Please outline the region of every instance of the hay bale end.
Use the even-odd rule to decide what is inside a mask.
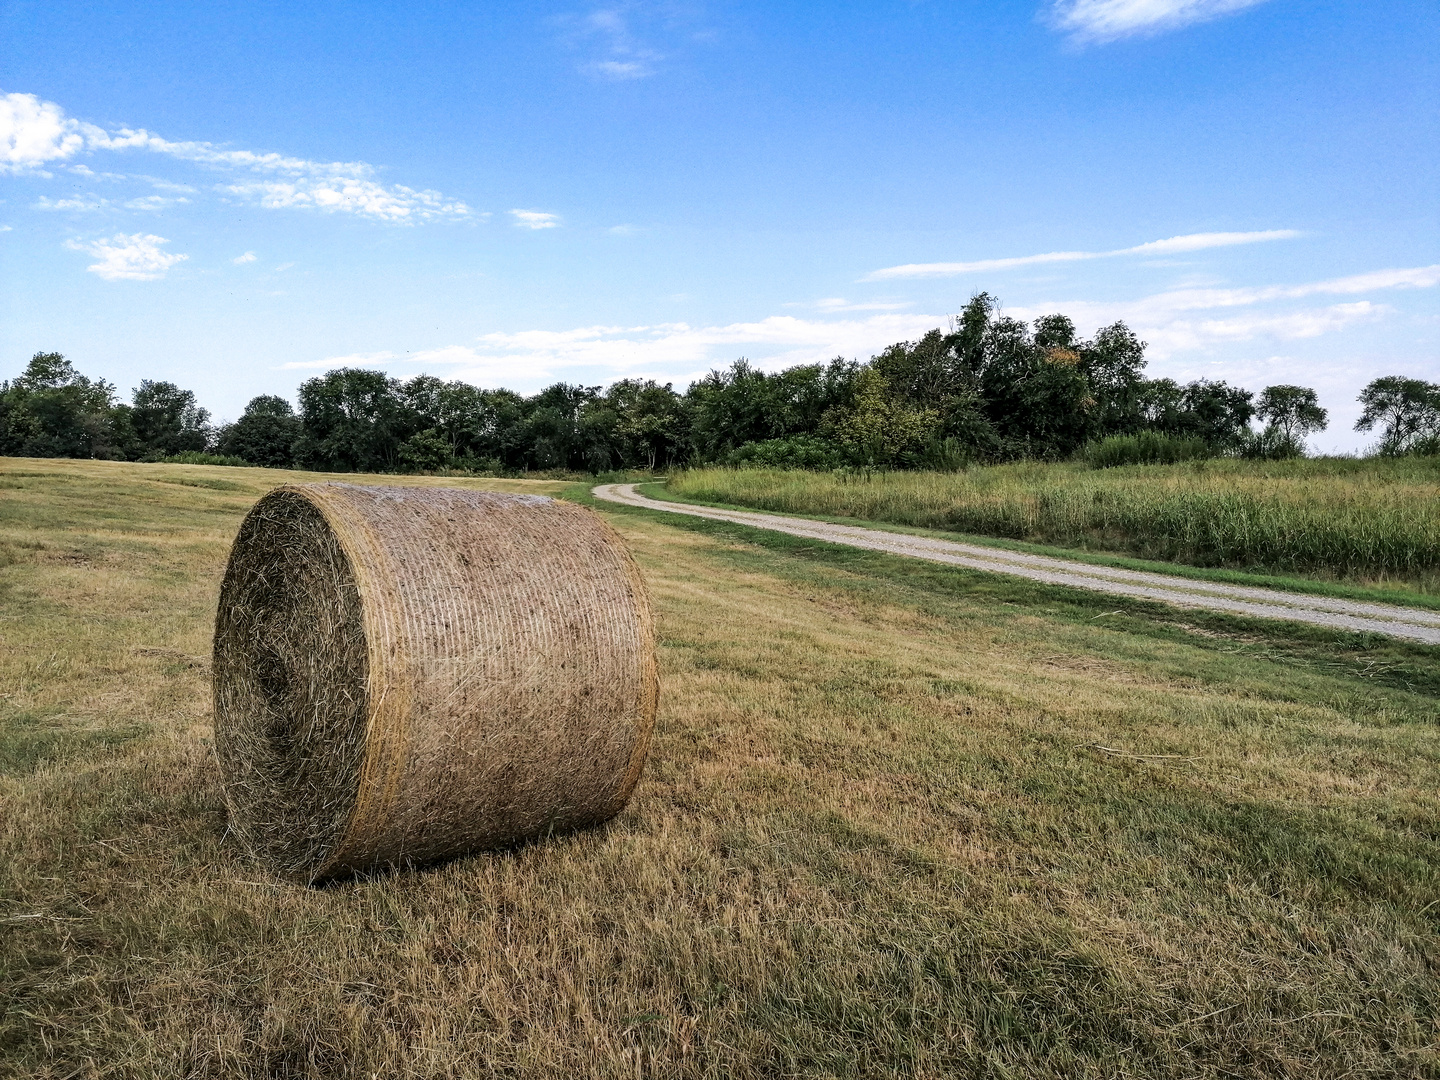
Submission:
[[[639,571],[620,538],[592,510],[546,497],[439,488],[315,484],[280,487],[259,500],[241,525],[221,588],[213,660],[216,749],[233,831],[254,854],[283,876],[307,882],[510,846],[530,838],[604,822],[628,802],[645,759],[659,695],[653,622]]]

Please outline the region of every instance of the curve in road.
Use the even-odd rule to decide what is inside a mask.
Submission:
[[[600,500],[641,508],[734,523],[810,539],[1021,577],[1036,581],[1195,608],[1299,622],[1343,630],[1372,632],[1429,644],[1440,644],[1440,612],[1197,580],[1161,574],[1086,564],[1067,560],[914,535],[759,512],[741,511],[658,500],[640,494],[633,483],[595,486],[592,493]]]

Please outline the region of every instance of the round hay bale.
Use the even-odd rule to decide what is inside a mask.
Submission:
[[[284,877],[310,882],[388,866],[417,864],[601,822],[620,811],[637,785],[659,698],[653,623],[641,577],[623,542],[593,511],[550,498],[455,489],[314,484],[279,487],[260,500],[241,524],[221,589],[213,661],[216,750],[233,830],[250,850]]]

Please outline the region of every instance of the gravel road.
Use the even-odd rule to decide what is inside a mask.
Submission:
[[[1086,564],[1073,561],[875,529],[827,523],[783,515],[722,509],[652,499],[637,492],[634,483],[595,486],[592,493],[599,499],[625,505],[734,523],[800,537],[1016,576],[1032,580],[1175,605],[1306,623],[1345,630],[1373,632],[1429,644],[1440,644],[1440,612],[1307,595]]]

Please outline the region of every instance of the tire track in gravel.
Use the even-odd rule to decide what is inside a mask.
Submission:
[[[593,488],[595,498],[618,504],[738,524],[804,538],[1026,578],[1035,581],[1166,603],[1170,605],[1306,623],[1341,630],[1368,632],[1429,644],[1440,644],[1440,612],[1242,586],[1095,565],[939,539],[767,513],[733,510],[656,500],[637,492],[635,484],[608,484]]]

